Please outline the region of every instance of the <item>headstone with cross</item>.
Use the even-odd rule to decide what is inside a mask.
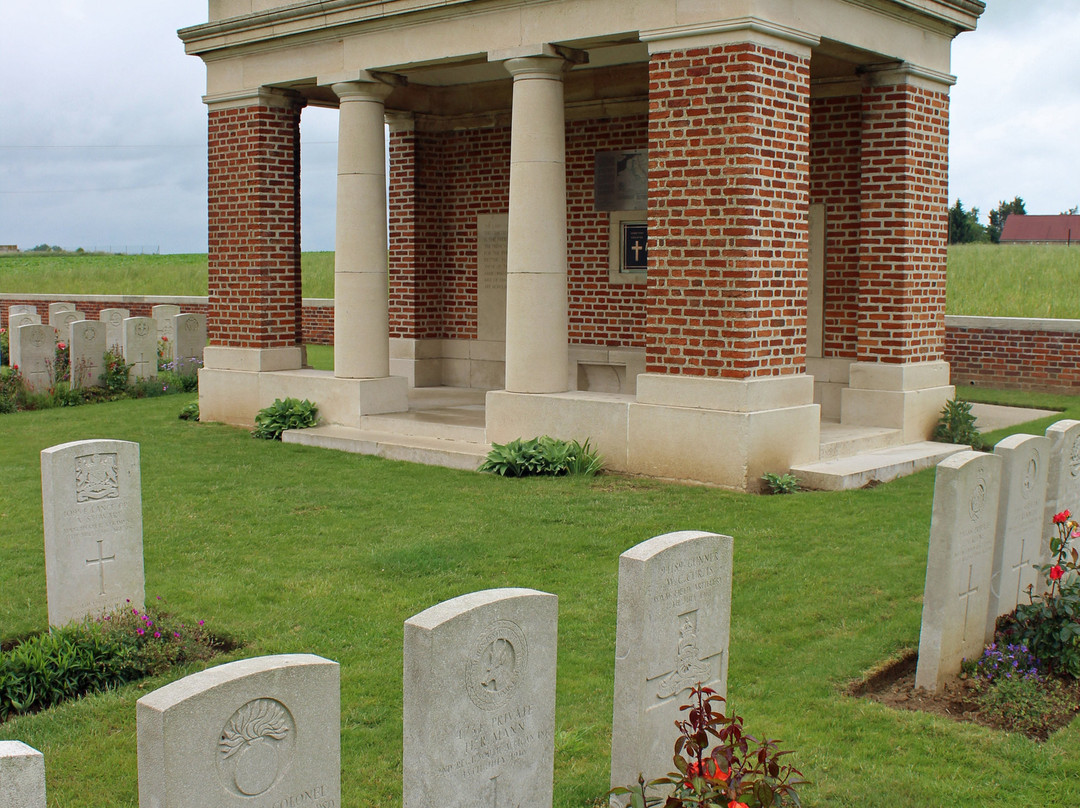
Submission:
[[[152,307],[151,316],[155,323],[157,334],[157,339],[160,343],[163,361],[170,362],[174,357],[175,325],[175,317],[181,313],[180,306],[173,304],[160,304]]]
[[[1041,436],[1017,434],[1005,438],[995,446],[994,453],[1002,458],[1002,479],[990,590],[987,631],[992,635],[998,617],[1013,612],[1019,603],[1027,603],[1028,586],[1037,586],[1039,578],[1035,565],[1043,537],[1050,526],[1043,523],[1046,494],[1048,462],[1050,457],[1050,440]]]
[[[130,364],[129,376],[132,381],[157,377],[158,370],[158,338],[154,319],[147,317],[132,317],[124,320],[123,354],[126,363]]]
[[[554,716],[557,622],[557,596],[528,589],[495,589],[468,594],[440,603],[408,619],[404,624],[403,783],[403,808],[551,808],[553,796]]]
[[[57,341],[56,332],[51,325],[20,325],[18,331],[18,336],[12,356],[12,366],[17,366],[27,389],[33,392],[42,392],[54,385]]]
[[[131,316],[129,308],[103,308],[99,313],[99,321],[105,325],[106,343],[106,348],[118,353],[122,352],[123,336],[123,320]]]
[[[1052,525],[1052,516],[1067,509],[1075,515],[1080,511],[1080,421],[1067,419],[1056,422],[1046,429],[1045,435],[1050,441],[1050,451],[1046,501],[1043,518],[1043,530],[1038,563],[1047,564],[1051,562],[1050,539],[1056,532]]]
[[[684,531],[658,536],[641,543],[621,554],[619,570],[611,772],[612,786],[633,784],[642,773],[648,781],[671,772],[676,721],[692,687],[700,683],[726,696],[733,538],[699,531]]]
[[[126,606],[142,609],[144,602],[141,490],[138,443],[114,440],[83,440],[51,447],[41,452],[41,468],[49,625],[58,626]]]
[[[72,388],[82,388],[100,385],[100,376],[104,371],[104,356],[107,346],[105,324],[99,321],[79,320],[69,325],[70,374]]]
[[[998,511],[1002,458],[997,455],[964,450],[937,465],[916,680],[915,685],[933,692],[959,673],[963,659],[977,659],[989,639],[987,620]]]
[[[9,349],[8,354],[8,366],[18,365],[21,352],[20,343],[20,327],[24,325],[41,325],[41,318],[35,313],[9,311],[8,324]]]

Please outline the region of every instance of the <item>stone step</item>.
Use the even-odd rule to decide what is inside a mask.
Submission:
[[[427,438],[482,445],[487,445],[484,421],[484,411],[481,406],[475,413],[472,409],[456,408],[432,409],[361,416],[359,426],[361,430],[410,437]]]
[[[490,445],[467,441],[442,440],[425,436],[383,432],[333,424],[298,430],[288,430],[282,434],[282,442],[378,456],[383,458],[474,471],[481,465],[490,449]]]
[[[820,428],[820,450],[819,461],[824,461],[848,457],[863,453],[903,445],[903,430],[878,427],[854,427],[840,424],[836,422],[822,421]]]
[[[886,482],[935,465],[942,460],[969,447],[951,444],[927,441],[885,448],[846,457],[825,460],[793,467],[790,472],[799,478],[804,488],[819,490],[848,490],[860,488],[872,482]]]

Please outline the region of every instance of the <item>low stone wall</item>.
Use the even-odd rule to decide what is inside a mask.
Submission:
[[[947,316],[946,321],[945,360],[950,363],[952,383],[956,385],[976,385],[999,388],[1032,390],[1075,394],[1080,392],[1080,320]]]
[[[207,296],[144,296],[88,295],[80,296],[49,294],[0,294],[0,327],[7,328],[8,310],[10,306],[23,304],[35,306],[43,320],[47,320],[49,304],[55,302],[71,302],[90,319],[98,319],[101,310],[107,308],[127,308],[133,316],[151,316],[151,307],[161,304],[174,304],[179,306],[184,313],[201,313],[209,315],[209,306]],[[333,345],[334,300],[330,299],[312,299],[304,299],[302,313],[304,343],[308,344]]]
[[[1071,393],[1080,393],[1080,320],[946,316],[945,360],[951,365],[952,384]],[[128,308],[133,316],[150,316],[152,306],[160,304],[177,304],[185,312],[209,314],[207,298],[196,296],[171,297],[165,296],[54,295],[0,294],[0,326],[6,327],[8,307],[19,304],[35,305],[43,318],[47,318],[48,303],[62,301],[71,302],[91,319],[97,319],[101,309],[113,307]],[[334,300],[307,298],[302,302],[303,337],[305,344],[333,345]]]

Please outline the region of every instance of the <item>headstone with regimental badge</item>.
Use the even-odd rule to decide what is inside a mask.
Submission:
[[[158,808],[239,808],[340,808],[340,676],[338,663],[310,654],[288,654],[244,659],[201,671],[167,685],[139,699],[136,706],[139,806]]]
[[[13,367],[17,365],[21,354],[20,344],[20,328],[25,325],[42,325],[40,316],[27,312],[9,313],[8,324],[9,349],[8,364]]]
[[[61,312],[71,312],[75,311],[75,304],[71,302],[54,302],[48,304],[48,324],[56,327],[58,323],[54,320]]]
[[[153,319],[148,317],[131,317],[124,320],[123,354],[126,363],[130,365],[129,376],[131,381],[154,378],[158,375],[158,342],[156,326]]]
[[[611,771],[611,786],[631,785],[642,773],[648,781],[671,772],[676,720],[681,717],[679,707],[685,703],[692,687],[703,684],[726,697],[730,612],[733,538],[700,531],[682,531],[654,537],[624,552],[620,557],[619,569]]]
[[[21,325],[18,329],[18,338],[9,342],[9,347],[12,351],[11,360],[12,367],[18,366],[25,387],[32,392],[43,392],[52,386],[55,381],[57,338],[55,329],[50,325]]]
[[[173,349],[175,360],[175,372],[184,375],[194,375],[203,364],[204,349],[207,342],[207,319],[205,314],[197,313],[178,314],[174,319],[175,335]]]
[[[173,344],[175,339],[175,317],[181,313],[181,308],[174,304],[160,304],[152,307],[151,316],[155,323],[157,334],[157,340],[161,343],[162,359],[167,362],[171,362],[174,356]]]
[[[960,673],[962,660],[979,657],[988,641],[987,626],[1002,464],[1001,456],[965,450],[940,462],[937,466],[915,686],[934,692],[948,680]]]
[[[123,338],[123,321],[130,316],[130,310],[122,308],[107,308],[101,310],[99,314],[99,321],[105,324],[106,332],[106,349],[122,352]]]
[[[557,625],[557,597],[530,589],[494,589],[463,595],[432,607],[408,619],[404,624],[403,783],[403,808],[550,808],[553,795],[554,719]]]
[[[106,340],[106,325],[100,321],[80,320],[69,325],[70,377],[72,388],[82,388],[100,385],[101,376],[105,369],[104,355],[107,347]]]
[[[998,617],[1012,613],[1018,604],[1028,602],[1026,595],[1029,586],[1037,586],[1039,578],[1035,565],[1038,559],[1043,536],[1049,526],[1043,524],[1050,442],[1046,437],[1018,434],[1004,438],[993,451],[1003,459],[1002,478],[991,580],[987,631],[992,637]]]
[[[115,440],[83,440],[50,447],[41,452],[41,471],[49,625],[58,626],[130,605],[141,610],[144,604],[141,485],[138,443]]]

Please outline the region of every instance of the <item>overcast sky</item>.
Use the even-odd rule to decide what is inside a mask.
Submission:
[[[206,110],[201,101],[206,78],[201,60],[185,55],[175,30],[207,20],[207,0],[0,0],[0,244],[16,244],[23,250],[44,242],[68,248],[147,248],[165,253],[206,251]],[[984,217],[1000,201],[1022,196],[1030,213],[1058,213],[1080,203],[1080,166],[1076,143],[1080,127],[1080,4],[1075,0],[990,0],[977,30],[954,41],[952,70],[960,79],[952,91],[950,204],[960,197],[966,208],[978,207]],[[302,245],[305,250],[333,249],[336,112],[311,108],[302,113]]]

